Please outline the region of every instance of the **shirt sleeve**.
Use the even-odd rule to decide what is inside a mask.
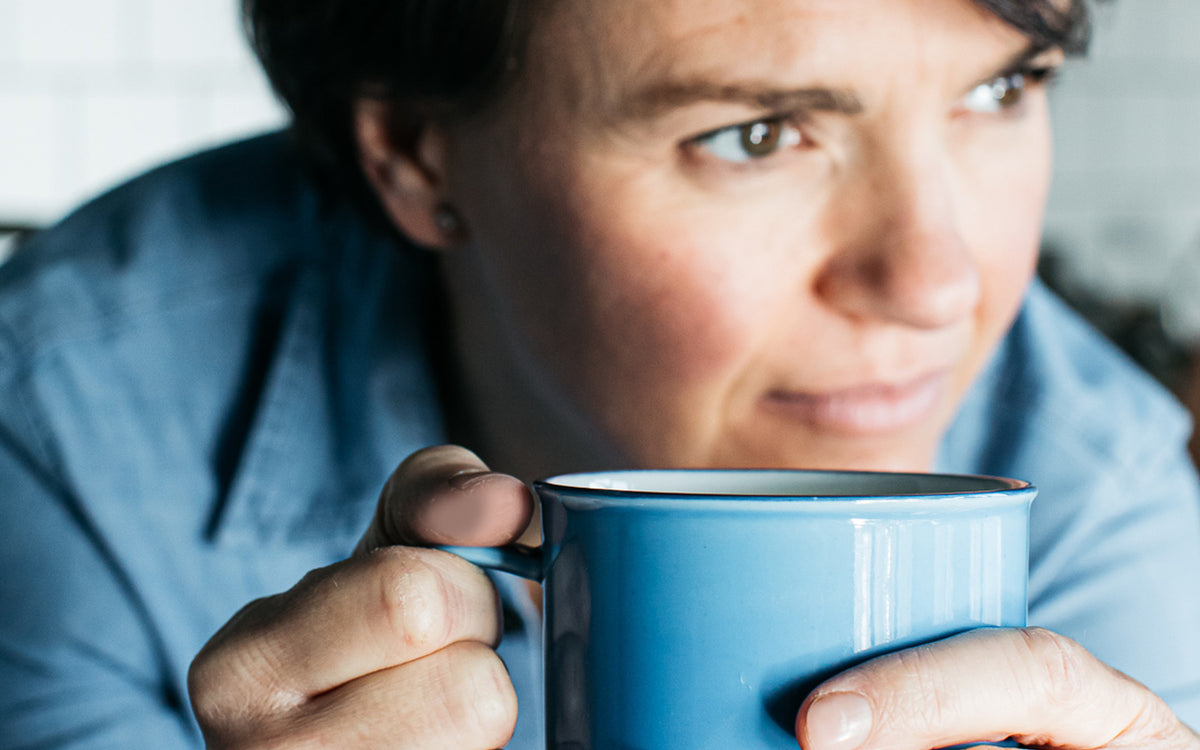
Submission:
[[[1103,662],[1137,680],[1165,699],[1185,722],[1200,727],[1200,517],[1200,481],[1186,449],[1192,422],[1170,394],[1042,286],[1035,282],[1016,322],[965,403],[943,446],[940,466],[948,470],[1009,476],[1029,480],[1039,489],[1030,516],[1029,622],[1073,638]]]
[[[165,683],[162,650],[149,628],[140,601],[90,525],[85,512],[38,462],[28,440],[17,440],[11,424],[0,423],[0,614],[0,748],[190,748],[203,746],[185,705]],[[12,399],[4,410],[12,414]]]

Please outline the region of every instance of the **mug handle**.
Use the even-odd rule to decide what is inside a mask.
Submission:
[[[443,545],[435,548],[455,554],[480,567],[516,575],[539,583],[543,581],[545,576],[545,558],[541,547],[531,547],[520,543],[497,547],[475,547]]]

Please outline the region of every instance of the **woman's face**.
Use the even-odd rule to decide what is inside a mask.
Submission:
[[[462,213],[468,236],[444,258],[469,411],[484,452],[500,467],[543,472],[619,464],[643,466],[774,466],[926,470],[961,397],[1010,323],[1033,270],[1048,179],[1049,129],[1040,72],[1059,63],[1059,53],[1033,51],[1024,37],[965,0],[560,0],[537,21],[517,88],[486,114],[446,127],[445,197]]]

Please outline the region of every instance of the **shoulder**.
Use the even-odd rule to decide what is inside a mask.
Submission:
[[[1174,397],[1156,380],[1042,285],[1032,287],[1025,309],[1014,329],[1011,345],[1024,354],[1023,359],[1032,364],[1031,371],[1049,395],[1075,394],[1087,404],[1098,406],[1106,404],[1134,411],[1143,416],[1162,416],[1183,427],[1184,412]],[[1031,380],[1014,377],[1009,381],[1015,385],[1014,392],[1020,393]],[[1124,414],[1091,413],[1106,422]]]
[[[317,189],[282,136],[275,135],[227,146],[162,167],[110,192],[22,244],[0,271],[0,512],[0,546],[16,550],[21,569],[42,572],[21,582],[44,593],[26,619],[43,651],[60,649],[63,636],[50,626],[73,587],[91,587],[85,617],[124,601],[138,621],[137,640],[168,652],[145,657],[146,680],[176,680],[174,699],[186,707],[185,666],[204,640],[246,600],[290,586],[304,571],[341,557],[370,517],[379,488],[397,459],[440,434],[439,403],[422,325],[432,260],[397,246],[395,238],[366,225],[351,205]]]
[[[1043,288],[1035,287],[1011,332],[966,410],[973,427],[975,450],[973,469],[1027,478],[1039,489],[1030,517],[1030,621],[1074,637],[1103,661],[1133,676],[1180,708],[1196,696],[1194,676],[1200,667],[1200,648],[1189,635],[1200,612],[1200,586],[1189,572],[1200,566],[1200,482],[1185,448],[1191,425],[1186,412],[1164,388]],[[1183,644],[1163,650],[1162,643]]]
[[[218,148],[157,169],[111,191],[23,243],[0,271],[0,390],[0,448],[7,433],[27,457],[68,484],[96,495],[102,481],[113,498],[154,497],[155,488],[130,485],[189,470],[204,478],[194,484],[208,499],[228,490],[252,435],[280,436],[279,425],[326,415],[328,421],[371,408],[351,402],[372,395],[339,386],[366,377],[385,357],[416,370],[422,361],[419,308],[425,268],[389,236],[367,225],[347,201],[320,189],[304,168],[285,134],[273,134]],[[308,428],[306,444],[320,436]]]
[[[370,409],[342,402],[374,395],[333,387],[385,366],[414,372],[408,380],[424,380],[423,316],[432,262],[369,223],[347,199],[317,186],[286,133],[275,133],[224,146],[160,167],[107,193],[24,242],[0,269],[0,388],[12,396],[0,404],[0,437],[7,428],[48,467],[74,456],[98,461],[96,448],[136,443],[197,461],[251,429],[265,406],[317,415],[321,410],[296,405],[300,384],[339,411]],[[127,450],[114,456],[146,466],[146,457]]]
[[[1175,451],[1185,443],[1192,427],[1186,411],[1166,389],[1042,285],[1034,283],[1016,321],[963,406],[950,438],[963,444],[947,446],[947,453],[972,470],[1002,472],[1042,466],[1047,461],[1070,462],[1084,475],[1103,467],[1129,466],[1164,450]]]
[[[943,469],[1010,476],[1030,481],[1039,489],[1031,517],[1031,594],[1034,598],[1061,591],[1064,579],[1079,575],[1082,561],[1108,551],[1123,550],[1129,571],[1154,548],[1163,554],[1180,554],[1200,543],[1200,485],[1186,449],[1192,423],[1186,411],[1165,388],[1039,284],[1034,286],[1013,328],[967,399],[943,446]]]
[[[262,277],[314,250],[307,224],[315,220],[316,198],[297,165],[284,134],[273,134],[219,148],[158,168],[98,198],[27,240],[0,270],[0,331],[10,352],[15,348],[24,356],[51,348],[59,341],[95,335],[130,319],[259,283]]]

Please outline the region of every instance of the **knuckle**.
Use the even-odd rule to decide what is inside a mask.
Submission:
[[[263,669],[262,649],[252,643],[240,648],[232,648],[213,659],[198,658],[189,668],[188,686],[193,712],[211,747],[230,747],[249,730],[267,725],[276,717],[284,715],[303,699],[265,676],[271,669]]]
[[[1048,705],[1056,708],[1073,705],[1081,699],[1086,681],[1086,653],[1075,641],[1043,628],[1032,627],[1019,630],[1024,647],[1034,666],[1034,678],[1042,696]]]
[[[1020,631],[1029,654],[1033,656],[1035,667],[1032,676],[1041,682],[1040,697],[1049,713],[1059,716],[1087,716],[1086,726],[1077,737],[1081,747],[1194,747],[1195,736],[1175,715],[1164,701],[1138,682],[1098,661],[1082,646],[1070,638],[1039,628],[1028,628]],[[1021,739],[1028,744],[1049,745],[1052,738],[1047,735]]]
[[[441,571],[427,560],[422,550],[400,547],[391,547],[378,550],[369,557],[378,589],[378,606],[382,617],[388,624],[387,630],[409,649],[425,654],[449,642],[452,625],[448,604],[450,585]]]
[[[455,687],[446,691],[445,711],[447,721],[464,729],[471,737],[472,743],[489,747],[503,747],[511,737],[515,727],[517,712],[516,696],[504,664],[493,650],[478,642],[463,642],[454,645],[454,658],[449,660],[449,669],[453,672],[446,683]]]
[[[194,670],[189,673],[189,688],[193,712],[205,739],[206,748],[240,748],[248,746],[240,737],[248,723],[243,716],[244,712],[232,701],[221,697],[225,691],[207,689],[207,687],[198,686],[192,677]]]
[[[188,692],[194,715],[202,727],[219,727],[222,723],[223,709],[224,703],[221,699],[222,691],[214,689],[216,681],[212,659],[206,657],[203,653],[190,665],[187,677]]]
[[[899,669],[899,679],[892,694],[902,710],[901,715],[907,715],[909,726],[923,735],[938,732],[952,712],[951,697],[947,690],[942,670],[938,668],[936,656],[929,646],[919,646],[895,653]]]
[[[246,725],[263,722],[270,716],[286,712],[299,703],[303,698],[280,683],[280,655],[271,638],[271,628],[278,610],[285,605],[288,595],[278,595],[253,601],[236,614],[198,653],[189,666],[187,677],[187,688],[194,715],[210,741],[223,747],[233,746],[232,741]]]
[[[242,693],[239,676],[248,670],[240,666],[246,660],[238,644],[239,638],[231,632],[231,627],[237,618],[228,626],[211,639],[200,651],[189,666],[187,677],[187,687],[194,714],[201,726],[215,730],[234,724],[237,715],[238,697]],[[253,607],[257,602],[247,606]]]
[[[1142,691],[1143,703],[1135,719],[1114,739],[1127,741],[1132,746],[1172,748],[1193,748],[1200,737],[1179,719],[1165,702],[1147,691]]]

